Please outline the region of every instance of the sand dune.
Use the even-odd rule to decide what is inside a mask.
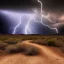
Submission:
[[[31,41],[26,40],[28,41],[24,41],[23,44],[31,45],[36,47],[39,48],[40,52],[40,55],[34,56],[28,56],[22,53],[19,53],[10,55],[6,55],[0,58],[0,64],[64,64],[64,53],[62,53],[60,49],[54,47],[42,46],[37,44],[31,43],[29,42]]]

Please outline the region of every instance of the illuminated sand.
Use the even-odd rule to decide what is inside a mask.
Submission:
[[[34,56],[28,56],[24,54],[20,53],[9,55],[4,56],[0,58],[0,64],[64,64],[64,53],[60,52],[62,51],[57,48],[53,47],[42,46],[37,44],[31,43],[28,41],[24,41],[24,44],[31,45],[37,47],[40,51],[40,55]]]

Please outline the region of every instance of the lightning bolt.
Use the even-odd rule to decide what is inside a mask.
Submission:
[[[26,26],[25,30],[25,34],[29,34],[28,33],[29,30],[30,34],[32,34],[31,29],[30,31],[29,26],[32,20],[36,18],[35,17],[36,12],[33,16],[29,16],[31,17]],[[34,11],[35,11],[35,10],[34,9]]]
[[[42,17],[46,18],[47,19],[51,22],[53,21],[51,20],[46,16],[42,14],[43,10],[42,12],[43,5],[41,1],[40,0],[36,0],[40,3],[41,7],[41,23],[46,26],[50,28],[51,29],[57,30],[56,31],[58,34],[58,29],[56,28],[52,28],[48,25],[44,24],[42,21]]]
[[[21,15],[20,17],[18,25],[14,28],[14,30],[12,34],[15,34],[16,30],[21,24]]]
[[[29,20],[25,29],[25,33],[26,35],[28,30],[31,34],[31,31],[28,26],[29,25],[32,18],[32,16],[33,16],[35,15],[27,14],[22,14],[20,17],[19,22],[14,28],[14,30],[12,34],[15,34],[17,29],[21,24],[22,23],[21,18],[24,16],[26,16],[30,18],[30,20]]]
[[[31,17],[26,26],[25,30],[25,34],[28,34],[28,30],[30,33],[31,35],[31,29],[30,31],[29,27],[31,20],[35,17]]]
[[[44,18],[48,20],[49,22],[53,23],[54,22],[55,24],[55,21],[52,21],[49,17],[48,19],[49,15],[49,12],[48,15],[44,15],[43,12],[42,7],[43,9],[43,5],[41,1],[39,0],[36,1],[40,4],[41,9],[40,7],[40,14],[41,18],[40,16],[40,21],[37,21],[35,17],[36,17],[37,11],[35,9],[34,12],[36,13],[32,14],[21,14],[19,19],[19,23],[12,29],[14,29],[12,34],[15,34],[18,28],[22,23],[21,19],[24,15],[28,17],[29,17],[29,19],[26,25],[25,29],[25,33],[23,34],[32,34],[32,32],[30,28],[29,28],[32,21],[33,19],[34,22],[38,22],[45,26],[47,26],[47,27],[56,31],[56,33],[58,33],[58,29],[57,28],[53,28],[46,24],[44,24],[42,19]]]
[[[50,28],[51,29],[52,29],[56,31],[56,33],[58,33],[58,29],[57,28],[53,28],[48,25],[47,25],[42,22],[42,18],[44,17],[45,18],[51,22],[54,22],[55,24],[55,21],[53,21],[47,17],[49,16],[49,13],[46,17],[43,13],[42,15],[43,12],[42,7],[43,9],[43,5],[41,1],[40,0],[36,0],[40,3],[41,7],[41,12],[40,10],[41,14],[41,22],[40,20],[41,24]],[[36,22],[40,22],[38,21],[36,21],[35,16],[37,11],[35,10],[34,9],[35,13],[34,16],[30,18],[30,19],[27,24],[25,30],[25,34],[28,34],[28,30],[30,33],[31,34],[32,34],[30,29],[29,28],[29,27],[31,20],[34,20]]]

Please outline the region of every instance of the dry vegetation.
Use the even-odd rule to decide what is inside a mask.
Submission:
[[[29,45],[23,42],[24,43],[17,43],[17,46],[19,46],[21,51],[25,54],[28,55],[37,55],[41,52],[39,52],[39,48],[36,47],[32,45]]]
[[[63,52],[64,50],[64,36],[48,36],[34,35],[0,35],[0,50],[2,50],[6,52],[7,53],[13,53],[18,52],[22,52],[28,55],[32,55],[39,54],[39,52],[37,48],[33,46],[29,46],[24,44],[22,46],[22,41],[27,40],[32,40],[31,43],[42,45],[51,46],[60,47],[58,48],[62,49]],[[21,43],[20,44],[20,42],[21,42]]]

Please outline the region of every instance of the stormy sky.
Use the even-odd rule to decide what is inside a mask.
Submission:
[[[43,6],[43,8],[42,8],[45,12],[45,14],[50,13],[49,15],[51,20],[54,21],[56,21],[56,23],[50,24],[52,23],[49,24],[50,26],[58,29],[59,33],[57,34],[64,34],[64,0],[39,0],[42,2]],[[0,9],[3,10],[8,10],[12,11],[10,10],[18,11],[16,10],[21,11],[25,11],[27,13],[26,11],[29,11],[27,10],[32,11],[34,9],[40,9],[40,4],[36,1],[38,0],[0,0]],[[0,13],[0,33],[3,34],[12,34],[13,30],[10,26],[13,26],[14,27],[16,23],[14,24],[8,19],[6,18],[9,18],[5,16],[7,15]],[[31,33],[34,34],[55,34],[57,33],[53,30],[52,30],[45,26],[41,25],[41,23],[32,23],[31,26],[34,25],[34,26],[30,28],[33,32]],[[18,29],[17,30],[16,34],[24,34],[24,32],[25,27],[26,26],[21,26],[21,28],[20,28]],[[45,24],[47,23],[48,25],[47,21],[49,21],[45,19],[43,20]],[[26,25],[26,22],[24,22],[25,24],[23,25]],[[32,29],[37,29],[35,31]],[[21,31],[20,33],[20,29],[21,29]],[[23,27],[24,27],[23,29],[22,27]]]
[[[37,0],[0,0],[0,7],[3,8],[22,8],[20,9],[25,8],[33,8],[37,7],[38,9],[39,5],[39,2],[38,4]],[[52,10],[53,9],[54,10],[59,9],[59,10],[64,8],[64,0],[41,0],[41,1],[43,4],[44,9],[47,9]]]

